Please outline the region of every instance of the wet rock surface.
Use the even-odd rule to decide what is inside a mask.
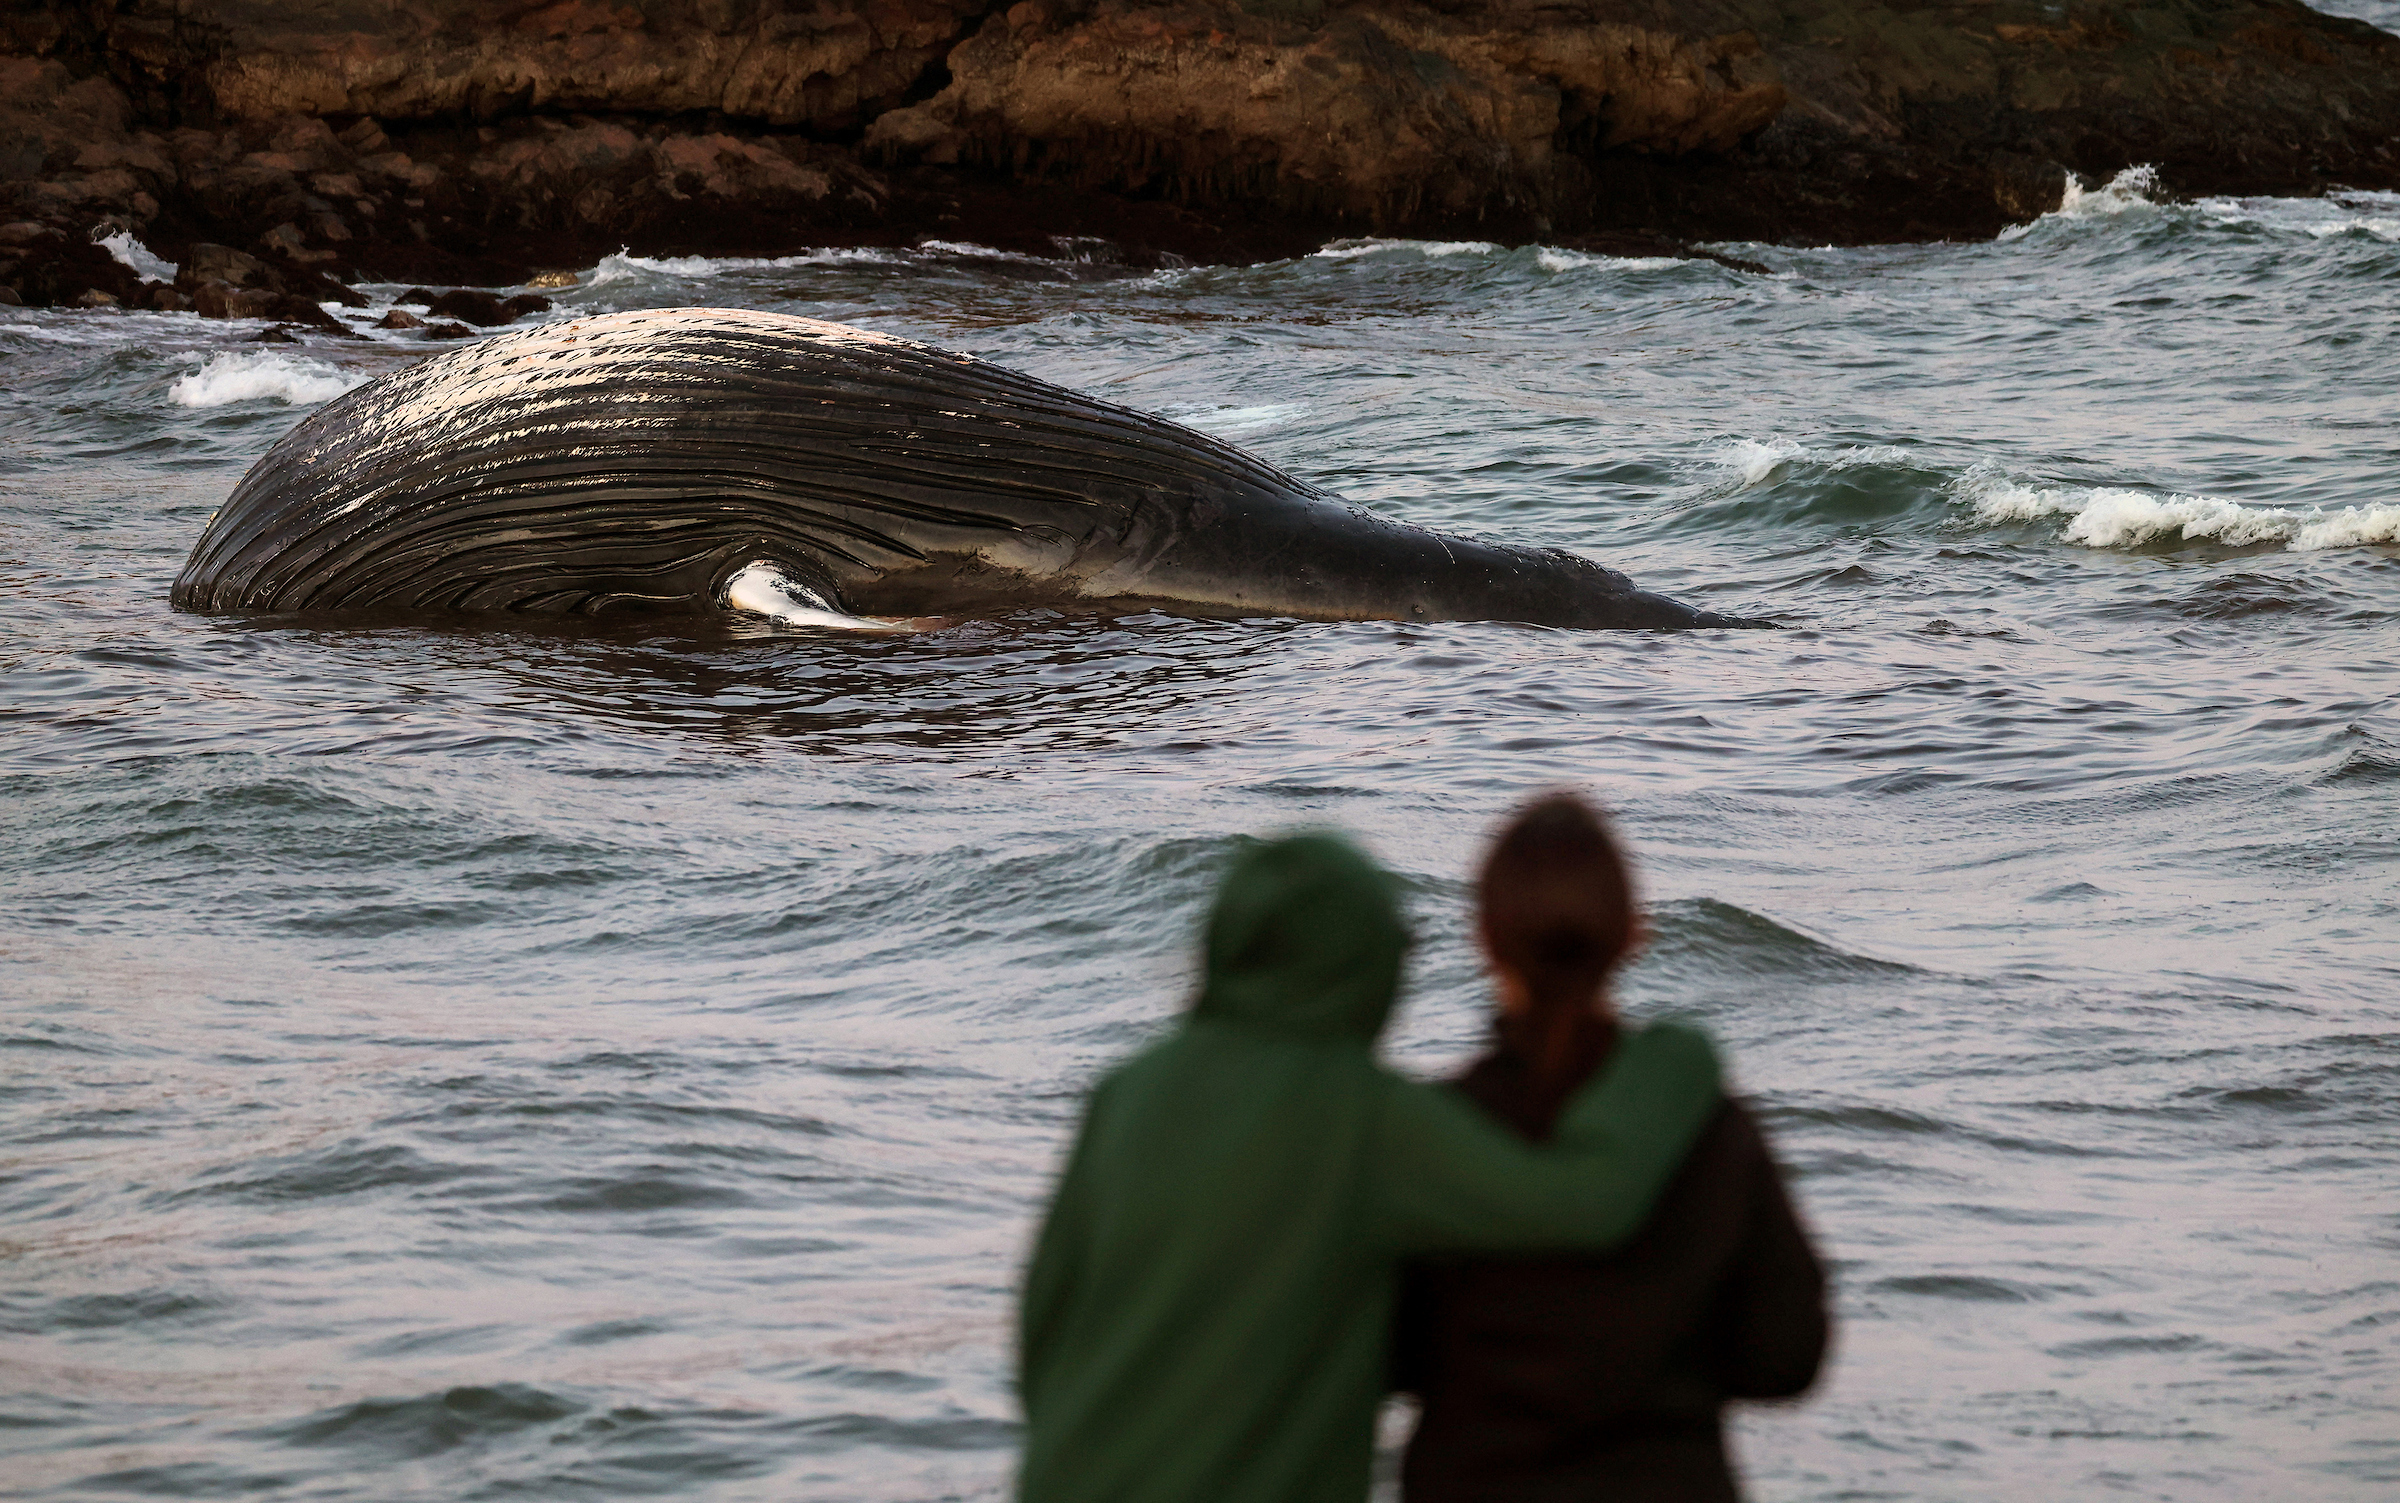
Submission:
[[[1057,257],[1059,244],[1108,243],[1091,274],[1288,254],[1344,234],[1567,240],[1620,236],[1680,253],[1695,239],[1837,242],[1983,236],[2054,207],[2067,182],[2151,162],[2168,192],[2292,193],[2400,185],[2400,38],[2281,0],[2176,0],[2099,4],[1948,0],[1910,6],[1839,0],[1249,0],[1019,0],[629,0],[470,7],[455,0],[101,0],[12,10],[0,22],[0,285],[24,304],[171,308],[323,326],[352,279],[505,287],[618,249],[677,254],[769,253],[816,245],[970,241]],[[91,243],[127,231],[181,268],[170,285]],[[489,327],[481,302],[444,320]]]

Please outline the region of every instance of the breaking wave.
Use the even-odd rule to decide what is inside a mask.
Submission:
[[[1668,256],[1627,257],[1548,246],[1533,246],[1515,250],[1487,241],[1433,241],[1377,237],[1338,239],[1311,253],[1307,260],[1348,261],[1380,256],[1415,257],[1428,261],[1464,258],[1504,258],[1514,264],[1530,266],[1551,274],[1594,268],[1622,271],[1659,269],[1685,265],[1683,258]]]
[[[1311,254],[1309,259],[1348,260],[1386,254],[1415,254],[1427,259],[1495,254],[1503,248],[1495,243],[1479,241],[1430,241],[1372,237],[1339,239],[1328,243]]]
[[[1833,449],[1817,449],[1799,440],[1777,437],[1764,440],[1741,438],[1728,440],[1710,456],[1713,462],[1737,474],[1742,489],[1758,487],[1780,478],[1791,465],[1804,465],[1829,472],[1869,466],[1918,468],[1923,462],[1921,456],[1893,445],[1856,445]]]
[[[2137,165],[2120,170],[2106,184],[2088,188],[2077,175],[2069,171],[2059,207],[2029,223],[2008,226],[1996,238],[2002,242],[2017,240],[2047,225],[2081,221],[2117,219],[2131,212],[2156,209],[2160,206],[2155,196],[2159,187],[2157,169],[2149,165]]]
[[[169,400],[182,407],[208,408],[253,401],[273,400],[295,405],[311,405],[328,401],[362,383],[365,376],[344,372],[322,362],[269,351],[248,351],[211,355],[201,367],[174,380],[168,391]]]
[[[1542,247],[1536,250],[1534,261],[1542,270],[1555,273],[1598,267],[1620,270],[1647,270],[1668,268],[1683,264],[1682,259],[1675,257],[1619,257]]]
[[[644,257],[621,251],[604,257],[580,284],[587,289],[648,277],[706,279],[730,273],[785,270],[811,266],[858,264],[895,264],[903,259],[900,253],[881,248],[820,248],[782,257]]]
[[[2172,537],[2237,546],[2276,544],[2295,552],[2400,542],[2400,504],[2294,509],[2255,506],[2211,496],[2151,493],[2116,487],[2046,487],[2019,482],[1993,470],[1977,469],[1962,477],[1955,490],[1981,521],[1998,523],[2067,518],[2058,536],[2064,541],[2101,549],[2135,547]]]

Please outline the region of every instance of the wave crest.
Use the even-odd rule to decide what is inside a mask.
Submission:
[[[905,258],[890,250],[866,247],[813,249],[792,255],[768,258],[683,256],[644,257],[623,250],[603,257],[581,281],[582,288],[589,289],[649,276],[667,276],[704,279],[732,272],[785,270],[801,267],[846,264],[895,264]]]
[[[1426,259],[1433,259],[1457,256],[1484,256],[1499,253],[1503,248],[1496,243],[1481,241],[1430,241],[1382,237],[1336,239],[1309,254],[1308,259],[1347,260],[1389,253],[1414,253]]]
[[[248,351],[213,355],[198,369],[175,379],[168,391],[169,400],[182,407],[208,408],[250,401],[275,400],[294,405],[313,405],[328,401],[362,383],[367,377],[344,372],[316,360],[290,357],[273,351]]]
[[[1894,445],[1853,445],[1832,449],[1817,448],[1798,440],[1777,436],[1763,441],[1740,437],[1727,440],[1708,456],[1713,462],[1738,474],[1741,489],[1755,488],[1778,478],[1786,466],[1799,464],[1830,472],[1870,466],[1917,468],[1923,463],[1922,457]]]
[[[1981,521],[2000,523],[2066,517],[2060,540],[2100,549],[2135,547],[2172,535],[2187,541],[2209,541],[2236,546],[2279,544],[2293,552],[2400,542],[2400,504],[2296,509],[2255,506],[2216,497],[2178,494],[2160,495],[2116,487],[2045,487],[2023,483],[1991,470],[1977,470],[1961,478],[1956,489]]]
[[[2069,171],[2059,206],[2029,223],[2009,226],[1996,237],[2001,242],[2016,240],[2047,224],[2117,218],[2130,212],[2158,208],[2158,175],[2156,167],[2146,164],[2123,168],[2099,188],[2086,187],[2081,177]]]

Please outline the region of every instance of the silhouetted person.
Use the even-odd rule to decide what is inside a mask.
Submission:
[[[1019,1386],[1028,1419],[1019,1493],[1029,1503],[1358,1503],[1368,1488],[1374,1418],[1388,1379],[1393,1304],[1402,1257],[1423,1251],[1609,1247],[1635,1229],[1720,1102],[1714,1053],[1700,1033],[1659,1025],[1625,1039],[1614,1065],[1560,1113],[1556,1147],[1537,1148],[1492,1123],[1452,1090],[1405,1080],[1378,1067],[1371,1050],[1392,1006],[1406,941],[1391,879],[1341,839],[1318,835],[1279,840],[1243,855],[1224,882],[1207,925],[1204,986],[1183,1025],[1097,1084],[1035,1249],[1021,1306]]]
[[[1400,1382],[1420,1395],[1422,1414],[1403,1461],[1403,1503],[1729,1503],[1740,1496],[1721,1433],[1727,1399],[1793,1397],[1814,1380],[1828,1337],[1823,1274],[1757,1127],[1741,1104],[1728,1100],[1718,1109],[1642,1230],[1613,1254],[1570,1258],[1434,1260],[1411,1267],[1400,1311]],[[1463,1097],[1531,1142],[1550,1139],[1564,1103],[1625,1046],[1606,982],[1641,937],[1627,869],[1605,824],[1580,798],[1554,794],[1527,807],[1498,838],[1480,878],[1478,930],[1500,996],[1496,1044],[1455,1082]]]

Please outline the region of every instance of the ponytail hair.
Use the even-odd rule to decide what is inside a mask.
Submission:
[[[1501,833],[1487,855],[1477,886],[1481,932],[1493,962],[1519,979],[1526,992],[1527,1010],[1510,1024],[1545,1091],[1564,1093],[1587,1073],[1607,1039],[1609,1026],[1594,1006],[1612,971],[1625,956],[1635,931],[1632,885],[1622,854],[1603,816],[1582,797],[1563,791],[1542,796],[1523,808]]]

